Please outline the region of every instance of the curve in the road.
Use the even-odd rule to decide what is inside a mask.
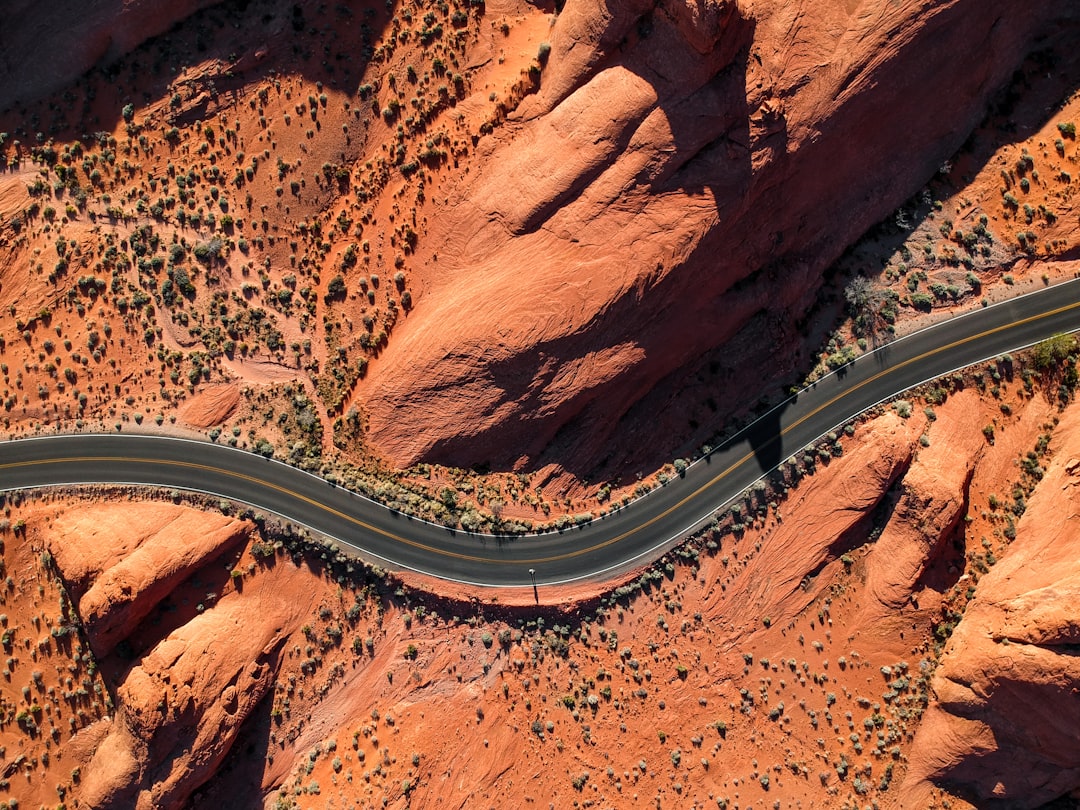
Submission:
[[[965,314],[891,342],[795,394],[693,464],[679,477],[636,501],[580,527],[520,537],[469,534],[410,517],[288,465],[243,451],[205,442],[148,435],[112,434],[61,435],[9,441],[0,445],[0,491],[88,483],[136,484],[197,491],[245,503],[307,526],[390,568],[402,568],[473,585],[520,586],[558,583],[612,575],[654,557],[676,544],[757,480],[797,452],[861,412],[908,389],[961,368],[1031,345],[1054,334],[1080,329],[1080,280],[1072,281]]]

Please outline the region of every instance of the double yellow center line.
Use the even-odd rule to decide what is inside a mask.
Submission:
[[[169,466],[224,475],[291,497],[350,523],[359,528],[421,551],[459,560],[484,564],[536,565],[572,559],[612,546],[668,517],[715,486],[754,456],[752,450],[694,491],[660,513],[628,530],[596,544],[551,556],[511,560],[467,554],[422,543],[372,525],[350,514],[334,508],[318,500],[260,478],[210,465],[174,460],[158,460],[145,458],[105,456],[44,459],[0,464],[0,470],[41,465],[62,465],[74,463],[131,463]],[[852,387],[843,391],[781,430],[773,439],[781,438],[835,403],[883,377],[932,356],[1009,329],[1015,328],[1079,308],[1079,301],[1036,315],[987,330],[933,349],[884,369]]]

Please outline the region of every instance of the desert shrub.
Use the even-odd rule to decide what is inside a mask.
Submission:
[[[341,275],[335,275],[328,284],[326,295],[327,299],[339,299],[344,297],[347,290],[344,279]]]
[[[1064,334],[1058,334],[1038,344],[1033,351],[1034,366],[1040,371],[1044,371],[1063,362],[1077,350],[1077,342],[1075,336]]]
[[[219,237],[214,237],[206,242],[197,243],[193,251],[196,259],[204,264],[212,261],[219,256],[224,247],[224,241]]]

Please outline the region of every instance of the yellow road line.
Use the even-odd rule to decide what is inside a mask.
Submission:
[[[883,370],[853,387],[846,389],[787,427],[783,429],[771,440],[782,437],[839,400],[855,392],[886,375],[893,373],[911,364],[956,347],[1006,330],[1059,314],[1072,309],[1080,308],[1080,301],[1053,309],[1052,310],[982,332],[933,349]],[[560,559],[601,548],[623,539],[633,533],[667,516],[704,492],[753,457],[755,452],[751,451],[712,479],[659,515],[649,521],[614,538],[581,551],[552,559]]]
[[[433,547],[376,527],[314,499],[256,477],[212,466],[190,462],[129,457],[91,457],[37,460],[0,464],[0,469],[49,464],[109,462],[160,464],[219,473],[252,483],[285,494],[376,534],[419,550],[470,562],[521,565],[533,565],[567,560],[602,549],[619,542],[667,517],[717,484],[754,456],[753,450],[719,473],[696,490],[656,516],[622,533],[597,544],[554,556],[510,561],[460,553]],[[853,387],[843,391],[779,432],[771,441],[782,437],[836,402],[887,375],[934,355],[1011,328],[1018,327],[1080,307],[1080,301],[1000,326],[941,346],[882,370]]]
[[[205,464],[172,460],[161,460],[133,457],[103,456],[105,457],[79,457],[36,460],[10,463],[0,465],[0,470],[27,466],[76,463],[133,463],[155,465],[165,465],[212,472],[243,480],[287,495],[350,522],[359,527],[418,549],[473,562],[494,562],[486,558],[463,554],[431,547],[373,526],[360,519],[329,506],[322,502],[256,477]]]

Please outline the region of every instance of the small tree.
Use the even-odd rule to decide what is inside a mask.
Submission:
[[[326,299],[329,300],[344,298],[347,290],[344,279],[341,275],[336,275],[330,281],[327,288]]]
[[[1064,362],[1072,355],[1076,353],[1077,347],[1076,338],[1070,334],[1057,334],[1037,344],[1033,351],[1033,358],[1036,369],[1040,371],[1046,371]]]

